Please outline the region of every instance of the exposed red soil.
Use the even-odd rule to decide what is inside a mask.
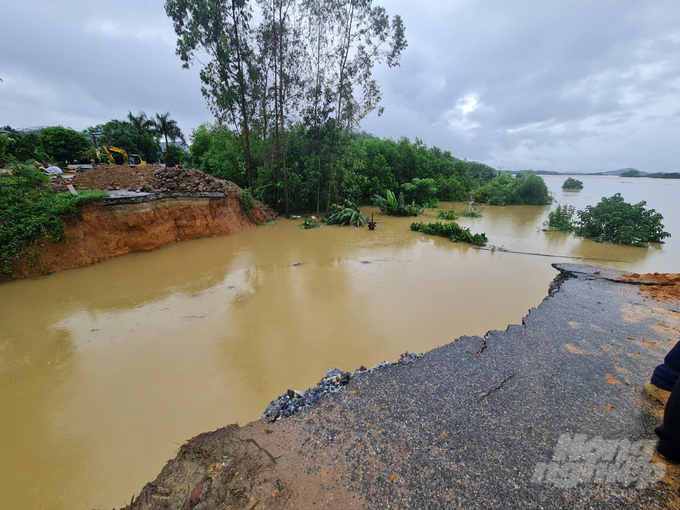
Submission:
[[[640,285],[640,292],[644,293],[657,300],[663,302],[680,300],[680,274],[666,273],[650,273],[644,274],[632,273],[620,277],[619,280],[633,282],[654,282],[661,285]]]
[[[273,427],[261,420],[244,426],[232,425],[196,437],[181,447],[176,457],[168,462],[156,479],[145,486],[141,492],[125,510],[262,509],[283,509],[319,508],[342,509],[361,508],[363,502],[360,496],[347,491],[347,467],[343,461],[345,455],[332,445],[321,451],[305,451],[304,444],[312,440],[300,427],[296,420],[291,419],[288,423],[280,423]]]
[[[27,253],[15,260],[11,267],[14,277],[22,278],[91,265],[113,257],[133,252],[150,251],[175,242],[205,237],[226,235],[256,226],[247,217],[236,194],[231,194],[222,198],[171,198],[138,204],[109,206],[98,203],[86,204],[78,214],[64,219],[65,229],[68,240],[57,244],[43,238],[38,244],[38,254]],[[264,224],[269,218],[260,208],[255,208],[250,212],[254,218]],[[0,280],[11,278],[5,275]]]

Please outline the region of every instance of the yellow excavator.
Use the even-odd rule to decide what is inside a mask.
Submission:
[[[125,165],[132,167],[141,166],[146,166],[147,162],[142,159],[140,155],[136,154],[132,154],[128,155],[124,150],[117,147],[103,145],[102,148],[108,157],[110,164],[118,164],[114,158],[113,154],[117,154],[121,156],[123,160]]]

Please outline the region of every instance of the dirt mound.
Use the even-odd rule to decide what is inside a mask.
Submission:
[[[646,282],[646,281],[658,283],[660,285],[641,285],[640,291],[649,295],[653,298],[659,301],[676,301],[680,300],[680,274],[675,273],[650,273],[644,274],[632,273],[620,277],[619,280],[633,282]]]
[[[137,167],[130,167],[122,165],[100,165],[93,168],[77,174],[70,180],[76,189],[125,190],[148,192],[221,192],[227,194],[236,194],[239,198],[242,192],[241,188],[232,182],[215,178],[196,169],[175,168],[173,167],[165,168],[160,165],[152,165]],[[56,192],[65,192],[67,180],[59,176],[42,186],[51,188]]]
[[[266,508],[271,509],[285,508],[292,495],[292,488],[274,474],[272,467],[276,467],[277,459],[255,439],[238,437],[239,425],[231,425],[211,433],[201,434],[181,447],[176,457],[168,463],[154,482],[148,483],[139,495],[123,510],[164,510],[201,508],[206,509]]]
[[[234,193],[240,197],[242,191],[241,188],[232,182],[215,178],[196,169],[174,168],[157,169],[152,179],[140,187],[140,191],[150,192],[155,191],[190,192],[215,192]]]
[[[127,190],[134,190],[153,180],[154,175],[153,172],[161,166],[157,165],[152,165],[136,167],[132,167],[121,165],[112,165],[99,165],[93,168],[77,174],[73,177],[71,181],[75,187],[86,189],[116,190],[120,189]]]

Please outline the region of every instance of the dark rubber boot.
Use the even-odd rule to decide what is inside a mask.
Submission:
[[[656,450],[665,458],[673,462],[680,462],[680,379],[676,382],[665,409],[663,425],[654,430],[660,439]]]

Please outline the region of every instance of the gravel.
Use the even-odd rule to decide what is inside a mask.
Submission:
[[[344,372],[338,367],[327,370],[326,376],[319,381],[316,386],[303,392],[289,389],[276,399],[270,402],[261,417],[271,422],[287,418],[307,407],[313,405],[326,396],[336,393],[349,383],[352,378],[365,373],[371,373],[395,365],[401,365],[409,363],[424,355],[405,352],[396,363],[383,362],[369,369],[363,366],[352,372]]]

